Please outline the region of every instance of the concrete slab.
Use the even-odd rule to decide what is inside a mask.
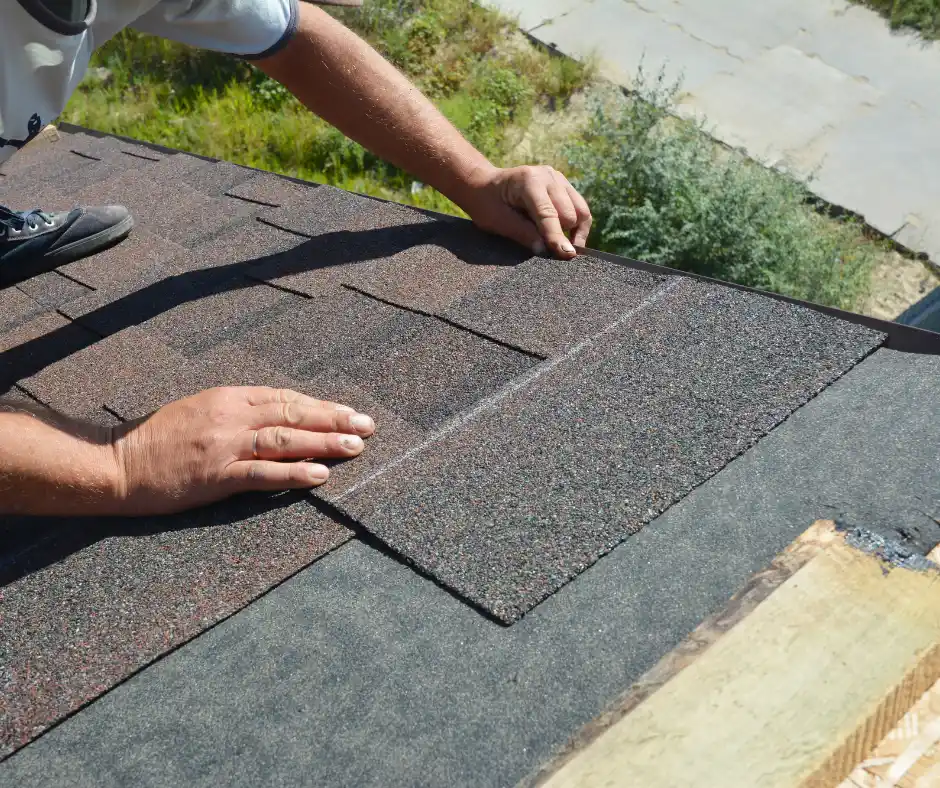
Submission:
[[[801,27],[809,23],[810,15],[799,13],[800,6],[794,7],[792,0],[763,0],[759,4],[746,0],[714,0],[704,3],[699,0],[635,0],[635,4],[650,13],[656,14],[664,21],[675,26],[687,35],[741,60],[753,59],[765,51],[788,41],[799,33]],[[821,4],[812,9],[814,17],[826,13]]]
[[[888,235],[899,233],[898,240],[912,248],[925,251],[934,259],[940,259],[940,182],[934,175],[940,165],[940,108],[930,104],[921,105],[897,95],[892,95],[827,135],[818,152],[821,159],[813,190],[834,204],[848,207],[864,216],[867,222]]]
[[[525,27],[540,24],[532,34],[575,58],[597,53],[603,75],[629,88],[641,61],[649,73],[664,65],[671,81],[684,73],[686,100],[679,113],[706,118],[710,134],[766,163],[785,166],[799,176],[820,175],[809,186],[826,199],[862,215],[881,232],[892,233],[903,228],[898,240],[936,260],[940,254],[940,241],[933,226],[940,221],[940,211],[931,180],[910,174],[940,171],[940,117],[933,109],[940,72],[940,42],[926,42],[909,33],[893,32],[880,15],[845,0],[713,0],[519,0],[489,0],[498,8],[520,15]],[[891,109],[877,109],[884,98],[891,98]],[[889,116],[899,110],[899,120],[892,126]]]
[[[910,33],[890,31],[884,19],[870,9],[853,5],[840,12],[823,15],[811,25],[803,27],[791,43],[809,56],[820,60],[830,66],[886,92],[923,100],[935,93],[940,76],[940,45],[923,41]]]
[[[675,82],[682,78],[683,88],[689,92],[721,72],[731,71],[740,61],[704,41],[693,38],[677,27],[625,0],[591,0],[581,5],[574,11],[534,30],[533,35],[541,41],[575,57],[583,58],[595,55],[599,57],[601,73],[610,80],[629,86],[641,63],[648,73],[664,68],[670,82]]]
[[[714,126],[714,134],[730,145],[744,149],[753,157],[769,165],[790,167],[807,176],[819,162],[800,155],[821,135],[871,110],[883,96],[880,90],[858,81],[789,45],[780,45],[739,66],[730,73],[719,75],[682,101],[683,108],[692,114],[706,117]]]
[[[527,31],[560,17],[585,4],[587,0],[487,0],[484,4],[497,9],[504,14],[516,19],[521,29]]]

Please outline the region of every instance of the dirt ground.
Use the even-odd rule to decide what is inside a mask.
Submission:
[[[860,311],[864,314],[892,321],[906,309],[921,299],[940,285],[940,277],[924,262],[907,258],[894,251],[888,251],[873,273],[871,293]]]

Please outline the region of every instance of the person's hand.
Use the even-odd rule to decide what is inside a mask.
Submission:
[[[159,514],[175,512],[215,501],[243,491],[316,487],[326,481],[330,471],[325,465],[304,460],[355,457],[364,450],[363,439],[373,434],[375,426],[371,417],[337,403],[322,401],[288,390],[259,387],[230,387],[209,390],[167,405],[146,418],[116,428],[112,445],[118,470],[117,494],[119,514]]]
[[[547,166],[523,166],[509,169],[492,168],[476,175],[466,195],[460,200],[461,206],[481,229],[510,238],[525,246],[537,254],[549,254],[562,259],[572,259],[576,253],[574,246],[586,246],[593,219],[587,202],[571,185],[563,174]]]

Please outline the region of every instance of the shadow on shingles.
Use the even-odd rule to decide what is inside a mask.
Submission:
[[[388,257],[419,244],[435,243],[468,264],[501,262],[508,266],[517,265],[530,255],[521,247],[472,229],[469,225],[460,228],[424,223],[355,232],[345,231],[330,233],[309,240],[287,251],[219,266],[181,273],[153,283],[81,316],[77,321],[0,352],[0,395],[9,390],[16,381],[33,375],[88,345],[88,341],[77,340],[76,334],[85,331],[81,326],[91,326],[96,334],[109,335],[144,322],[185,303],[206,297],[257,285],[263,279],[273,279],[332,267],[366,262]],[[489,248],[484,260],[480,259],[478,252],[483,243]]]
[[[148,320],[185,303],[229,291],[259,285],[259,276],[272,279],[329,267],[366,262],[388,257],[420,243],[435,243],[467,263],[516,265],[529,257],[527,251],[464,226],[442,226],[429,223],[355,232],[335,232],[305,241],[291,250],[220,266],[181,273],[153,283],[83,315],[79,320],[0,352],[0,395],[8,391],[16,381],[30,376],[96,341],[100,332],[90,333],[83,325],[104,326],[108,335]],[[40,570],[106,538],[116,536],[140,536],[186,529],[234,523],[308,498],[305,493],[282,493],[274,495],[254,494],[242,496],[202,509],[171,516],[132,518],[87,518],[5,517],[0,520],[0,588]],[[486,245],[486,259],[480,259],[480,247]]]
[[[240,523],[251,518],[310,499],[307,491],[290,491],[281,493],[246,493],[215,504],[173,515],[136,517],[87,517],[83,518],[35,517],[27,516],[5,517],[0,525],[0,588],[60,561],[106,538],[119,537],[143,537],[155,534]]]

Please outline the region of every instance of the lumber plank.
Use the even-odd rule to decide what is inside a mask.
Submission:
[[[738,595],[724,611],[703,624],[684,645],[648,674],[599,727],[537,782],[550,787],[639,786],[646,788],[694,786],[793,788],[797,786],[833,786],[848,775],[940,675],[940,573],[934,568],[916,570],[895,567],[846,543],[831,523],[819,522],[763,573],[783,582],[758,584]]]
[[[838,788],[936,788],[940,783],[940,680],[925,693],[865,759],[857,765],[846,779],[840,784]]]

